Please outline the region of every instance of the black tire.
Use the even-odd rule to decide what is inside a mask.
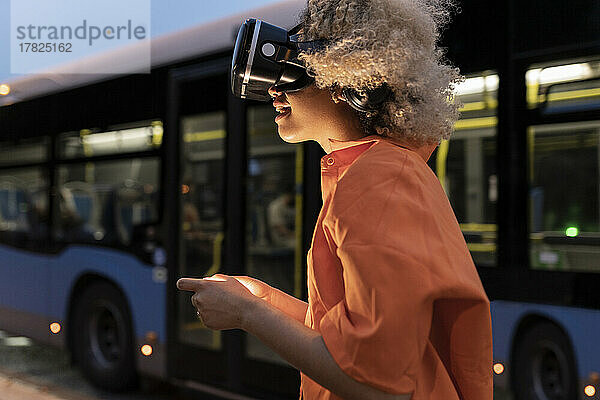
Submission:
[[[128,390],[137,386],[138,378],[135,367],[134,348],[134,341],[131,317],[127,303],[121,292],[113,285],[106,282],[94,282],[76,300],[73,313],[72,338],[74,356],[86,378],[93,384],[102,389],[116,392]]]
[[[513,392],[516,400],[570,400],[577,399],[577,370],[570,342],[561,329],[549,322],[541,322],[528,330],[519,338],[515,348],[513,367]]]

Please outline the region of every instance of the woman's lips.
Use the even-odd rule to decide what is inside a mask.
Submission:
[[[291,114],[291,107],[286,107],[283,112],[276,116],[275,118],[275,122],[276,122],[286,117],[290,114]]]

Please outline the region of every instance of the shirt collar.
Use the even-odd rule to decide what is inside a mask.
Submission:
[[[437,146],[437,144],[425,145],[420,147],[416,147],[404,144],[397,140],[379,135],[373,134],[374,135],[369,135],[356,140],[344,141],[328,138],[332,151],[332,153],[336,151],[363,144],[369,142],[374,142],[385,141],[398,146],[415,152],[426,162],[428,161],[431,155]]]

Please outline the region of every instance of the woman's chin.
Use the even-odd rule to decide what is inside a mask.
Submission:
[[[280,138],[284,141],[288,143],[298,143],[303,141],[303,139],[293,132],[291,132],[287,129],[283,129],[280,127],[278,127],[278,131]]]

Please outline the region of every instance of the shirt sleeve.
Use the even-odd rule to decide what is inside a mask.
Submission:
[[[320,332],[329,351],[342,370],[355,379],[387,392],[401,394],[413,392],[430,331],[435,294],[430,270],[427,266],[426,245],[422,242],[428,225],[419,222],[432,216],[422,205],[414,201],[414,192],[408,195],[397,181],[368,191],[354,202],[355,206],[334,219],[327,229],[336,244],[336,254],[342,266],[345,297],[327,311],[320,323]]]
[[[431,289],[425,268],[416,261],[406,258],[394,248],[371,244],[352,244],[338,248],[338,255],[342,263],[346,297],[327,312],[321,321],[320,328],[326,346],[342,370],[355,379],[369,384],[389,393],[409,393],[415,390],[416,377],[426,345],[431,323],[432,309]]]

